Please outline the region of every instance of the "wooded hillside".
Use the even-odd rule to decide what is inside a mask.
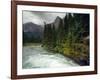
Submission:
[[[44,23],[44,31],[43,35],[44,34],[42,42],[42,46],[48,50],[50,51],[57,52],[58,52],[65,55],[66,56],[71,58],[81,65],[89,65],[89,14],[75,14],[67,13],[65,17],[64,18],[64,19],[59,18],[61,17],[57,17],[55,21],[53,23],[49,24]],[[54,24],[56,23],[58,22],[58,24]]]

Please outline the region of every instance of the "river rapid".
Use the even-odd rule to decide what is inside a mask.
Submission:
[[[38,68],[64,68],[68,67],[79,66],[79,65],[69,58],[68,58],[63,55],[59,53],[53,53],[46,50],[42,47],[40,46],[42,45],[33,45],[29,46],[23,46],[22,59],[22,65],[23,69],[27,69]]]

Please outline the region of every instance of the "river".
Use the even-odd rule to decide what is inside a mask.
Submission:
[[[61,67],[62,68],[76,66],[80,66],[72,60],[59,53],[53,53],[49,52],[42,47],[40,46],[42,45],[32,46],[34,45],[30,46],[25,46],[23,47],[22,60],[22,65],[23,69],[39,68],[60,68]]]

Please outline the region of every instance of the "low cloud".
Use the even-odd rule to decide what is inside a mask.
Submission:
[[[36,11],[38,12],[34,11],[23,11],[23,25],[25,23],[32,22],[39,25],[44,25],[44,22],[48,23],[52,23],[56,18],[58,16],[62,18],[65,18],[63,17],[67,14],[65,13],[59,13],[55,12],[57,13],[53,12],[40,12]]]

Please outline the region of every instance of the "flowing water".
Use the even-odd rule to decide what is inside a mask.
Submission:
[[[35,46],[25,46],[23,47],[22,60],[22,65],[24,69],[39,68],[56,68],[61,67],[62,68],[66,67],[79,66],[79,65],[72,60],[59,53],[55,53],[49,52],[42,47],[40,46],[42,45],[39,45]]]

